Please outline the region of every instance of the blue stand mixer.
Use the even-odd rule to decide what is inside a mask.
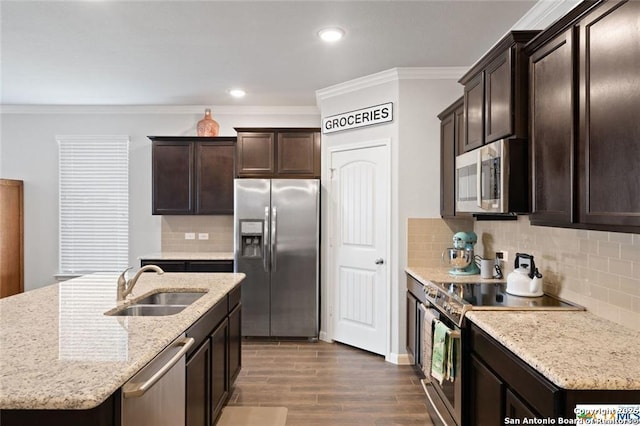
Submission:
[[[448,273],[452,275],[472,275],[479,274],[480,270],[478,266],[475,262],[474,246],[477,242],[477,235],[473,232],[456,232],[453,237],[453,243],[454,247],[446,249],[443,255],[443,260],[446,254],[445,262],[453,267]]]

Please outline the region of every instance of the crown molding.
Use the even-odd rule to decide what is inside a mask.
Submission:
[[[527,30],[544,29],[563,16],[583,0],[539,0],[525,15],[513,25],[512,30]]]
[[[392,69],[361,77],[321,89],[316,91],[316,97],[317,101],[360,90],[367,88],[376,86],[390,82],[398,81],[397,67]]]
[[[125,105],[53,105],[0,105],[0,114],[186,114],[190,115],[203,113],[206,108],[211,108],[215,116],[228,115],[320,115],[319,108],[314,106],[196,106],[135,105],[131,106]]]
[[[410,80],[414,79],[421,80],[436,80],[449,79],[458,80],[470,67],[424,67],[420,68],[397,68],[398,80]]]
[[[457,79],[467,71],[469,67],[403,67],[401,68],[394,68],[327,87],[316,91],[316,99],[319,101],[341,95],[387,83],[402,80],[428,80]]]

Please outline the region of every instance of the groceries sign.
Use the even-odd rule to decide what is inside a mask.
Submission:
[[[393,102],[369,107],[350,112],[340,114],[323,118],[323,133],[325,134],[387,122],[393,121]]]

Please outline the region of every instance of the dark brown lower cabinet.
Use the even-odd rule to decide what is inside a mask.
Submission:
[[[407,324],[406,335],[406,347],[408,355],[415,361],[417,357],[416,345],[418,336],[417,331],[417,307],[416,298],[409,292],[407,292],[406,303],[406,320]]]
[[[241,306],[239,303],[229,315],[229,380],[233,383],[237,377],[241,369]]]
[[[493,425],[510,424],[505,419],[529,419],[529,424],[536,419],[575,419],[574,407],[578,404],[636,404],[640,399],[640,390],[575,390],[559,388],[545,377],[478,327],[472,324],[466,329],[470,353],[468,353],[468,379],[464,384],[468,401],[468,409],[463,425]]]
[[[233,272],[234,266],[234,260],[172,260],[150,259],[143,259],[141,262],[141,266],[150,265],[154,265],[158,266],[166,272],[205,272],[209,273],[222,272]]]
[[[211,419],[215,422],[221,411],[228,397],[230,385],[228,364],[228,350],[229,332],[228,319],[225,319],[213,332],[210,337],[211,343]]]
[[[209,399],[209,382],[211,363],[211,349],[208,339],[196,352],[192,354],[186,365],[186,380],[187,384],[186,393],[186,426],[206,426],[210,425],[210,415],[207,402]]]
[[[241,341],[240,319],[241,315],[241,287],[236,287],[226,298],[220,301],[187,330],[186,335],[196,340],[196,349],[189,352],[187,356],[186,394],[186,426],[197,426],[214,424],[219,416],[224,405],[228,399],[231,387],[239,372],[241,361],[240,355]]]
[[[0,410],[0,425],[5,426],[39,426],[43,425],[50,426],[120,426],[120,407],[121,395],[119,389],[100,405],[92,409],[84,410]]]
[[[504,398],[504,383],[492,372],[476,357],[472,355],[470,366],[470,380],[472,389],[471,396],[472,394],[470,413],[470,418],[473,420],[472,424],[479,426],[489,426],[503,424]]]
[[[506,416],[510,419],[516,419],[520,420],[536,418],[537,417],[536,413],[529,408],[527,404],[523,401],[510,390],[506,390],[505,406],[505,410]]]

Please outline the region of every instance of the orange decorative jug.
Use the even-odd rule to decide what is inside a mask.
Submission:
[[[205,136],[210,137],[217,136],[219,131],[219,124],[212,118],[211,113],[211,109],[205,109],[205,115],[203,119],[198,122],[197,127],[197,136]]]

